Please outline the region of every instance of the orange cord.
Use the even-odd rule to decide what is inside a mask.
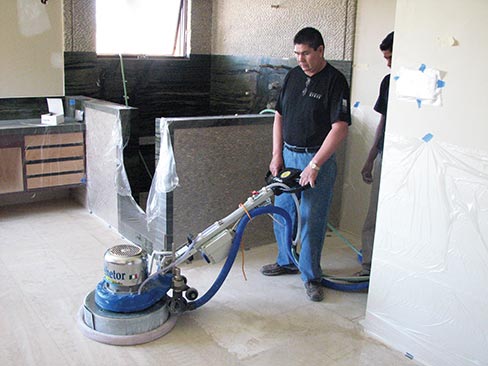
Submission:
[[[245,270],[245,260],[244,247],[241,241],[241,252],[242,256],[241,263],[241,269],[243,276],[246,282],[247,280],[247,278]]]
[[[245,261],[244,246],[241,240],[241,244],[240,245],[242,257],[241,262],[241,270],[243,274],[245,281],[247,281],[247,277],[245,271]],[[250,221],[252,221],[252,218],[250,214],[246,208],[241,202],[239,205],[239,207],[243,209],[248,217],[249,217]]]
[[[247,216],[249,217],[250,221],[252,221],[252,218],[249,212],[246,208],[241,202],[239,205],[239,207],[243,209]]]

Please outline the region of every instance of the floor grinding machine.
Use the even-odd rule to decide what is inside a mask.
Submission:
[[[132,345],[144,343],[154,340],[168,333],[174,326],[179,315],[187,311],[197,309],[211,299],[221,286],[232,266],[238,252],[245,227],[253,217],[263,214],[279,215],[284,219],[287,235],[290,239],[290,254],[296,264],[297,256],[294,249],[297,245],[292,239],[292,226],[289,214],[284,210],[271,204],[271,197],[284,193],[293,194],[298,210],[298,199],[295,194],[305,188],[298,183],[301,171],[294,169],[284,169],[275,177],[268,174],[266,181],[268,185],[255,192],[233,212],[205,229],[192,239],[169,252],[155,251],[149,255],[141,248],[132,244],[117,245],[107,250],[104,257],[104,278],[86,297],[78,315],[78,323],[84,335],[99,342],[116,345]],[[204,260],[212,264],[219,262],[227,258],[220,273],[214,283],[203,296],[199,297],[198,291],[188,285],[187,280],[181,273],[180,265],[192,259],[199,252]],[[299,238],[299,231],[295,236]]]
[[[274,215],[284,224],[289,246],[290,260],[298,266],[297,242],[300,237],[300,214],[297,193],[309,187],[302,187],[299,183],[301,171],[296,169],[284,169],[275,178],[269,174],[266,178],[267,185],[255,192],[232,213],[211,225],[187,242],[169,251],[154,251],[149,255],[141,248],[132,244],[117,245],[107,250],[104,257],[104,278],[86,297],[78,315],[78,323],[84,335],[99,342],[115,345],[133,345],[149,342],[162,336],[172,330],[179,315],[185,312],[199,308],[210,300],[220,288],[227,276],[237,255],[245,227],[252,218],[262,214]],[[203,296],[199,297],[198,291],[188,285],[187,280],[181,273],[180,265],[191,260],[198,252],[206,262],[213,264],[226,260],[216,280]],[[347,291],[356,291],[366,289],[369,284],[368,278],[328,276],[324,275],[322,285],[336,290]],[[292,194],[297,208],[297,223],[294,234],[290,216],[286,211],[272,204],[272,197],[284,193]]]

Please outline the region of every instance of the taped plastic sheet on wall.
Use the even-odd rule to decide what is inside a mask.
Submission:
[[[160,118],[160,146],[159,159],[148,196],[146,209],[147,213],[147,220],[149,224],[158,217],[166,217],[166,194],[172,191],[178,186],[179,180],[177,175],[175,162],[170,133],[168,127],[168,121],[164,118]]]
[[[400,99],[417,103],[420,108],[422,104],[437,106],[442,106],[441,91],[445,84],[445,82],[441,80],[441,72],[435,69],[429,68],[422,64],[419,69],[410,69],[402,66],[399,70],[398,75],[394,77],[396,84],[396,96]]]
[[[427,139],[410,140],[388,135],[385,146],[372,273],[366,318],[364,325],[367,330],[395,346],[414,356],[419,353],[428,364],[448,366],[471,365],[488,365],[488,338],[485,333],[488,328],[488,291],[485,285],[488,281],[488,151],[474,151],[435,141],[431,134]]]

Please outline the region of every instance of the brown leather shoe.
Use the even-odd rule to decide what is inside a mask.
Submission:
[[[362,270],[357,272],[353,274],[353,277],[362,277],[369,278],[370,274],[370,271],[368,270],[362,269]]]
[[[299,273],[299,271],[297,267],[293,265],[281,266],[276,263],[265,265],[260,270],[263,275],[268,276],[275,276],[287,274],[295,274]]]
[[[311,301],[319,302],[323,300],[324,298],[324,293],[323,288],[320,282],[318,281],[309,281],[305,283],[306,292]]]

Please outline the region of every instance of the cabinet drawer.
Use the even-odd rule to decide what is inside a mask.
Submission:
[[[45,188],[60,186],[79,185],[85,177],[85,155],[84,136],[83,132],[74,132],[72,133],[66,133],[35,135],[28,135],[24,136],[24,159],[26,179],[26,190]]]
[[[44,162],[26,165],[26,172],[27,176],[39,175],[66,172],[70,171],[71,172],[79,171],[80,172],[84,171],[84,162],[83,158],[78,160],[72,160],[53,162],[48,163]]]
[[[62,146],[50,147],[35,149],[29,149],[25,151],[25,157],[26,161],[39,160],[56,159],[61,158],[80,157],[80,158],[84,157],[84,145],[78,146]]]
[[[84,173],[75,173],[71,174],[67,174],[47,176],[36,177],[28,178],[27,181],[27,189],[32,189],[50,187],[56,186],[69,185],[80,184],[84,176]]]
[[[25,147],[28,148],[34,146],[47,146],[52,145],[75,144],[82,144],[84,141],[83,136],[83,132],[76,132],[74,133],[48,134],[44,135],[31,135],[25,136]]]

